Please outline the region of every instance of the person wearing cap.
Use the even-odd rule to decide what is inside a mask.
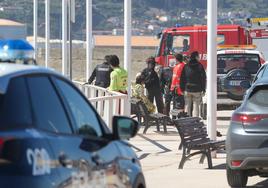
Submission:
[[[96,66],[91,75],[89,79],[88,78],[88,83],[91,84],[95,79],[95,85],[101,87],[105,88],[109,87],[110,83],[110,75],[112,71],[111,65],[109,64],[111,55],[107,55],[104,57],[104,61],[103,63]]]
[[[113,70],[110,75],[110,80],[111,78],[109,89],[110,91],[114,91],[119,92],[125,94],[127,94],[127,80],[128,76],[127,71],[119,66],[120,64],[118,56],[114,55],[111,55],[110,58],[110,64]]]
[[[145,87],[147,90],[148,96],[148,98],[153,104],[155,99],[158,112],[161,113],[163,113],[164,109],[163,99],[161,93],[160,87],[160,83],[158,75],[155,70],[155,63],[156,65],[155,58],[153,57],[149,57],[146,61],[147,65],[147,69],[146,67],[142,72],[143,77],[144,75],[145,83]]]
[[[175,55],[176,61],[176,65],[173,69],[173,73],[171,86],[170,90],[173,94],[173,102],[174,100],[173,108],[175,109],[184,110],[184,105],[185,105],[183,93],[180,86],[180,82],[182,71],[185,65],[184,61],[183,60],[183,55],[178,53],[176,54]]]
[[[199,61],[199,54],[196,50],[191,54],[189,63],[185,65],[183,69],[181,74],[180,85],[181,91],[184,92],[185,103],[185,107],[186,111],[189,116],[198,117],[199,117],[199,110],[201,102],[206,90],[206,73],[203,66]],[[193,112],[192,109],[192,104],[193,106]]]

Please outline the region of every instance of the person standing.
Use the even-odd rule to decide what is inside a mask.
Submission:
[[[110,75],[110,80],[111,78],[109,89],[110,91],[114,91],[119,92],[125,94],[127,94],[127,80],[128,76],[127,71],[119,66],[120,65],[119,58],[115,55],[111,55],[110,60],[110,64],[113,70]]]
[[[160,88],[162,93],[164,97],[164,114],[169,116],[170,110],[170,106],[172,98],[172,92],[171,94],[170,89],[172,77],[173,72],[172,71],[172,67],[166,66],[168,67],[161,67],[159,71]]]
[[[110,75],[112,71],[112,69],[109,63],[110,61],[111,56],[110,55],[106,55],[104,58],[104,62],[103,63],[96,66],[89,79],[88,78],[88,83],[91,84],[95,79],[95,85],[101,87],[105,88],[109,87],[110,83]]]
[[[147,69],[146,67],[142,72],[142,76],[144,76],[145,82],[145,87],[147,90],[148,95],[148,99],[153,103],[155,99],[158,112],[161,113],[163,113],[164,108],[163,99],[161,94],[159,78],[155,70],[155,63],[156,65],[155,58],[153,57],[149,57],[146,61],[147,65]]]
[[[182,72],[180,81],[180,85],[182,92],[184,92],[185,101],[186,105],[185,104],[186,111],[189,116],[198,117],[199,117],[199,110],[202,99],[202,97],[205,93],[206,89],[206,73],[203,66],[199,61],[199,52],[195,51],[191,54],[189,63],[185,65]],[[192,104],[193,106],[193,113],[192,110]]]
[[[173,108],[176,109],[184,110],[184,105],[185,105],[183,93],[180,86],[180,81],[182,72],[185,65],[184,61],[183,60],[183,55],[181,54],[175,54],[176,61],[176,65],[173,70],[173,73],[171,87],[170,89],[173,94]]]

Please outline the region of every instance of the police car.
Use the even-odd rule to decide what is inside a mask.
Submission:
[[[59,74],[51,70],[30,65],[21,65],[0,63],[0,183],[0,187],[19,188],[86,188],[109,187],[145,188],[145,182],[140,163],[136,155],[125,140],[135,136],[138,130],[138,125],[136,121],[126,117],[114,117],[113,122],[113,134],[107,127],[90,103],[78,89],[68,80]]]
[[[217,53],[217,70],[218,92],[226,92],[229,98],[235,100],[242,100],[244,95],[246,91],[250,86],[253,79],[258,70],[265,61],[262,53],[256,50],[256,46],[252,45],[240,45],[236,46],[230,45],[219,46]]]

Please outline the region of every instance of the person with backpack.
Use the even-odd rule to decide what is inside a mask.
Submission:
[[[191,54],[189,63],[184,66],[181,76],[180,83],[180,87],[182,91],[183,92],[184,92],[185,103],[185,107],[186,111],[189,116],[198,117],[199,117],[199,111],[201,102],[206,90],[206,73],[203,66],[199,61],[199,54],[196,50]],[[193,107],[193,112],[192,109],[192,105]]]

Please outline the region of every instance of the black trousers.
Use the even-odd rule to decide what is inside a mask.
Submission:
[[[155,98],[158,113],[163,113],[164,109],[163,99],[159,88],[155,88],[157,89],[147,89],[148,93],[148,95],[147,96],[149,100],[153,103]]]

